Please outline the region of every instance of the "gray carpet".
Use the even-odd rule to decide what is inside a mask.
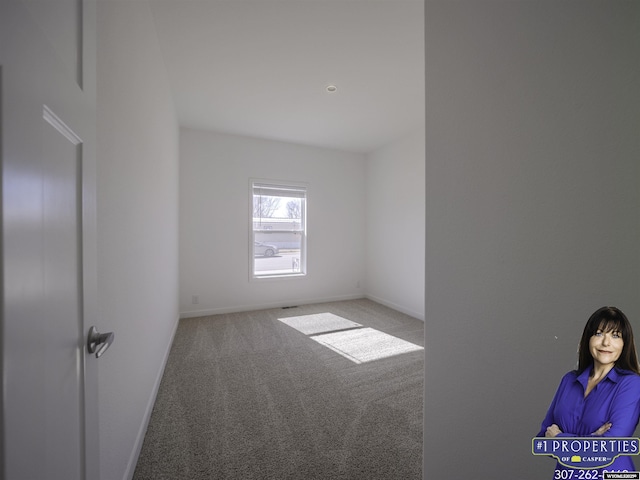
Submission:
[[[356,300],[180,320],[133,480],[263,480],[268,479],[281,480],[374,480],[379,479],[418,480],[422,478],[422,427],[424,351],[414,346],[424,346],[424,326],[422,322],[368,300]],[[310,324],[322,324],[324,319],[327,330],[318,332],[307,329]],[[367,353],[367,339],[374,340]]]

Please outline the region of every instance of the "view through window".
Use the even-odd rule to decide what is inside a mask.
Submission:
[[[251,252],[252,278],[292,276],[306,275],[306,203],[307,189],[304,185],[285,182],[251,181],[252,209]]]

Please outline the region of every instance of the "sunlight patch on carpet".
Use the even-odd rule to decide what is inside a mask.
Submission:
[[[362,325],[331,313],[323,313],[284,318],[278,320],[307,335],[312,335],[320,333],[330,332],[352,328],[361,327]]]
[[[423,350],[423,347],[414,344],[379,331],[371,328],[362,328],[358,329],[312,336],[312,339],[338,353],[352,361],[359,364],[415,351]]]

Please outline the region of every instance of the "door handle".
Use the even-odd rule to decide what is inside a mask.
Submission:
[[[92,326],[89,331],[87,342],[87,346],[88,352],[92,354],[95,353],[96,358],[99,358],[109,347],[112,343],[114,339],[114,332],[102,333],[98,332],[95,326]]]

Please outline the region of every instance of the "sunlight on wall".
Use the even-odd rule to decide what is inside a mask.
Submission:
[[[282,322],[309,336],[313,340],[354,362],[359,364],[424,349],[417,345],[346,319],[330,313],[322,313],[302,316],[278,319]]]

